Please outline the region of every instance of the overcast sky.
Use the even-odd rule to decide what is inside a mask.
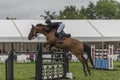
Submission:
[[[88,5],[89,1],[96,3],[95,2],[99,0],[0,0],[0,19],[5,19],[7,17],[13,17],[19,19],[40,19],[40,15],[44,15],[44,10],[48,10],[52,12],[54,11],[58,13],[59,11],[64,9],[65,6],[74,5],[78,8],[82,7],[80,6],[84,6],[86,7]],[[116,0],[119,1],[120,1],[120,0]]]

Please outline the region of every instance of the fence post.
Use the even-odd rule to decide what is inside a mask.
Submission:
[[[5,62],[5,66],[6,65],[5,67],[6,75],[6,80],[14,80],[14,65],[13,67],[14,61],[14,53],[13,42],[11,45],[11,50],[8,56],[8,58]]]
[[[35,63],[36,63],[36,80],[42,80],[42,43],[41,43],[37,45],[37,51]]]
[[[63,62],[64,63],[63,66],[63,75],[64,73],[63,78],[67,77],[66,76],[66,73],[69,72],[69,66],[68,57],[65,51],[63,54],[64,59]]]

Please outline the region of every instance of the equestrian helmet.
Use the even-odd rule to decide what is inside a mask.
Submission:
[[[51,23],[51,21],[52,20],[48,19],[44,22],[47,23]]]

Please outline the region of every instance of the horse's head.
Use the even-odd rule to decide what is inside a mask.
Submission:
[[[36,28],[33,24],[30,32],[28,36],[28,40],[30,40],[37,36],[37,33]]]
[[[46,28],[47,28],[47,26],[42,24],[37,24],[35,27],[33,24],[30,32],[28,36],[28,40],[30,40],[36,38],[38,33],[44,33]]]

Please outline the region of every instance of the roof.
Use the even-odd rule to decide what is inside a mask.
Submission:
[[[74,39],[75,38],[78,39],[82,41],[120,41],[120,28],[119,23],[120,25],[120,20],[52,20],[52,22],[61,22],[65,23],[65,27],[66,26],[64,30],[66,33],[70,33]],[[43,23],[44,25],[44,20],[0,20],[0,42],[8,42],[6,41],[11,42],[11,41],[14,42],[35,42],[40,40],[36,39],[31,41],[27,40],[28,35],[30,31],[32,23],[34,25],[35,25],[39,23]],[[44,38],[42,38],[43,40],[44,42]],[[44,36],[42,35],[41,35],[42,37]]]

